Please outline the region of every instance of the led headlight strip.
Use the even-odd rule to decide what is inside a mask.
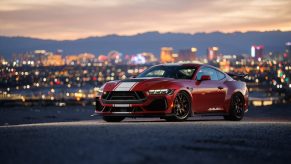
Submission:
[[[169,94],[169,95],[173,93],[174,90],[168,89],[158,89],[154,90],[149,90],[149,94],[154,95],[165,94]]]

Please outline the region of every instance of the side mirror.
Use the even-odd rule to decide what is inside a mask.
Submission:
[[[208,75],[202,75],[200,81],[212,80],[210,79],[212,78]]]

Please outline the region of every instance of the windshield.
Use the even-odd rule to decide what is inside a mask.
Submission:
[[[196,67],[192,66],[154,66],[141,73],[141,74],[137,76],[137,78],[148,77],[162,77],[180,79],[192,79],[193,76],[196,69]]]

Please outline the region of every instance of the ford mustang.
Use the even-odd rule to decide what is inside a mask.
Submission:
[[[189,117],[196,115],[208,115],[223,116],[225,120],[230,120],[237,121],[241,120],[248,108],[248,90],[244,81],[236,80],[232,76],[242,76],[244,75],[229,74],[222,72],[218,68],[204,64],[190,64],[162,64],[151,67],[140,74],[136,77],[123,80],[111,81],[104,84],[100,89],[100,93],[96,100],[96,108],[95,113],[102,116],[105,121],[110,122],[119,122],[128,117],[159,117],[168,121],[181,121],[185,120]]]

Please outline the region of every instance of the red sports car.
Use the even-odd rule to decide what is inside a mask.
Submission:
[[[101,115],[105,121],[112,122],[120,122],[126,117],[159,117],[169,121],[180,121],[185,120],[189,117],[197,114],[206,115],[219,115],[224,116],[224,119],[237,121],[242,119],[248,108],[248,92],[246,83],[232,78],[233,74],[228,74],[224,73],[217,68],[209,65],[201,64],[162,64],[150,68],[141,73],[137,77],[124,80],[112,81],[105,83],[100,89],[100,96],[96,98],[96,114]]]

